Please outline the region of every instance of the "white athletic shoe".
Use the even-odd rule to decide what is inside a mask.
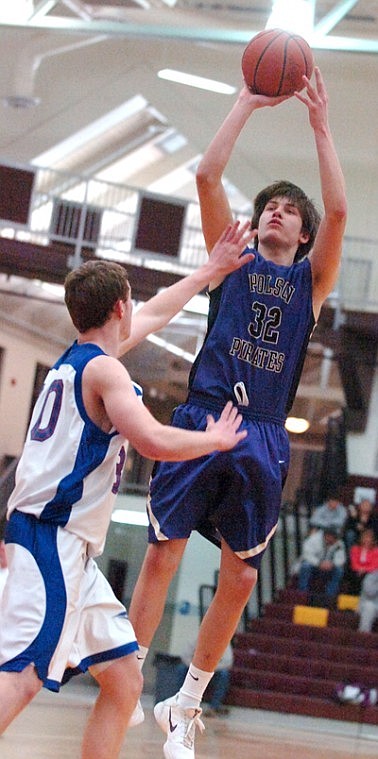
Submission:
[[[195,729],[197,725],[202,733],[204,726],[200,718],[202,712],[202,708],[180,707],[177,702],[178,695],[176,695],[156,704],[154,708],[155,719],[161,728],[167,735],[167,739],[163,747],[165,759],[195,759],[194,747]]]
[[[140,700],[138,700],[137,704],[131,716],[130,720],[128,724],[128,728],[131,728],[136,726],[140,724],[144,721],[145,717],[143,708],[141,704]]]

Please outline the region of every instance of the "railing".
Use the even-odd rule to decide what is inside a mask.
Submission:
[[[274,600],[278,590],[285,588],[290,580],[293,565],[300,555],[303,540],[309,529],[310,510],[306,505],[298,504],[284,503],[281,508],[277,531],[275,535],[269,544],[260,568],[256,588],[252,594],[239,623],[239,629],[246,631],[250,619],[263,616],[264,606]],[[214,585],[202,585],[199,589],[199,615],[202,620],[216,590],[217,580],[217,575],[214,580]]]
[[[270,542],[260,568],[256,589],[252,595],[245,614],[242,620],[242,625],[245,630],[249,619],[262,616],[265,605],[273,601],[279,590],[286,587],[292,575],[292,569],[293,565],[300,555],[303,540],[308,532],[310,515],[309,508],[305,505],[300,504],[284,503],[281,508],[277,531],[273,538]]]
[[[76,176],[42,167],[20,165],[12,167],[16,171],[33,173],[34,177],[32,184],[26,223],[10,222],[5,218],[0,219],[0,236],[13,238],[44,246],[52,242],[68,245],[72,252],[70,266],[80,262],[81,249],[95,251],[98,256],[146,267],[164,270],[185,275],[205,260],[206,256],[201,229],[199,206],[197,202],[153,194],[138,188]],[[378,241],[347,236],[344,241],[343,257],[340,278],[332,298],[337,309],[346,310],[378,311]],[[185,210],[177,255],[161,255],[160,250],[138,248],[137,244],[142,204],[146,197],[157,201],[156,208],[169,204],[168,214],[175,214],[175,208]],[[243,213],[235,209],[235,215],[242,220],[249,218],[244,208]],[[151,233],[158,227],[159,221],[151,219]]]

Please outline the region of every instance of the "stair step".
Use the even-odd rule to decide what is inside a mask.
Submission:
[[[285,655],[288,657],[295,656],[308,658],[323,659],[341,662],[357,662],[366,666],[377,666],[377,653],[374,649],[358,647],[343,647],[338,644],[328,643],[320,643],[315,640],[310,640],[288,636],[281,638],[275,636],[273,632],[269,634],[260,633],[256,631],[254,634],[250,633],[239,634],[235,641],[235,649],[246,650],[252,653],[258,651],[277,653]]]
[[[378,725],[378,706],[367,707],[350,704],[339,704],[335,698],[336,686],[341,683],[360,683],[368,688],[377,688],[377,670],[378,636],[377,632],[363,633],[358,632],[358,615],[352,611],[329,610],[327,624],[323,626],[297,624],[292,621],[295,605],[307,605],[307,596],[296,589],[290,588],[280,592],[276,601],[265,605],[263,617],[249,622],[247,631],[236,635],[234,639],[234,662],[231,673],[231,685],[227,699],[229,704],[303,715]]]
[[[228,704],[244,707],[262,709],[284,713],[296,714],[366,724],[378,725],[378,706],[363,707],[350,704],[339,704],[331,699],[308,697],[296,694],[290,694],[265,690],[257,691],[236,686],[231,686],[227,699]]]
[[[250,670],[233,666],[231,679],[231,683],[239,687],[252,688],[255,690],[264,690],[322,698],[333,699],[338,682],[331,679],[314,678],[298,675],[290,675],[283,673],[266,670],[257,670],[252,673]]]
[[[357,614],[352,611],[341,611],[329,610],[327,627],[332,627],[349,628],[357,631],[358,623],[359,619]],[[273,618],[283,621],[292,621],[293,617],[294,609],[297,604],[283,603],[269,603],[264,606],[264,617]]]
[[[290,656],[270,652],[266,653],[258,651],[252,654],[244,650],[236,649],[234,653],[234,668],[248,670],[252,685],[254,681],[254,671],[259,670],[266,670],[294,675],[300,674],[310,679],[320,678],[333,680],[339,682],[361,682],[367,687],[377,687],[377,665],[371,666],[362,665],[357,662],[348,660],[344,662],[328,660],[317,658]]]
[[[295,624],[291,622],[274,618],[262,617],[262,618],[250,621],[246,635],[258,632],[285,638],[295,638],[322,643],[329,643],[356,648],[370,648],[378,650],[378,635],[375,633],[361,633],[356,630],[349,629],[345,627],[320,627],[309,625]]]

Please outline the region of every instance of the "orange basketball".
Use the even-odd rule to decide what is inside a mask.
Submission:
[[[312,50],[306,41],[299,35],[287,32],[280,29],[267,29],[254,36],[245,49],[242,58],[242,71],[245,82],[252,92],[269,96],[293,95],[295,91],[299,91],[303,89],[302,75],[306,75],[310,79],[314,66],[314,60]]]

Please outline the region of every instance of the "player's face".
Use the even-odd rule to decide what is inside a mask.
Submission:
[[[258,235],[260,243],[268,245],[277,245],[297,249],[300,243],[306,242],[309,234],[302,232],[302,220],[299,209],[287,197],[277,197],[270,200],[266,205],[260,217],[258,231]]]

